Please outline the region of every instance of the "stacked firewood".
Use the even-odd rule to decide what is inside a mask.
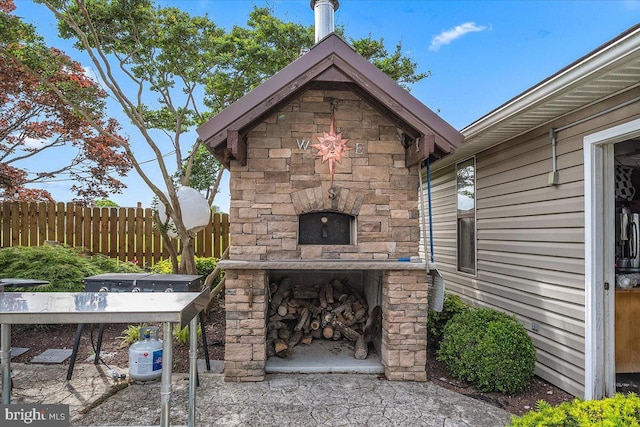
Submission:
[[[295,285],[289,277],[284,277],[279,283],[270,283],[269,320],[267,326],[267,350],[268,356],[276,355],[283,358],[292,354],[295,346],[299,344],[309,344],[315,339],[339,340],[344,339],[351,341],[355,346],[355,359],[366,359],[368,352],[369,334],[365,334],[369,317],[366,301],[345,282],[335,279],[320,285]]]

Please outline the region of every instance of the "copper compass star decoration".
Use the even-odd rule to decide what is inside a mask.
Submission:
[[[341,163],[342,158],[348,157],[348,151],[354,148],[347,146],[348,139],[342,139],[342,133],[336,134],[335,131],[335,123],[334,108],[331,109],[331,119],[329,132],[323,132],[323,136],[318,138],[319,143],[310,145],[318,150],[316,154],[317,157],[322,157],[322,162],[324,163],[329,162],[330,186],[330,194],[333,189],[334,172],[335,168],[335,162]]]

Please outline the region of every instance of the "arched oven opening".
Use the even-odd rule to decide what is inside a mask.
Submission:
[[[351,245],[355,244],[355,217],[344,213],[323,211],[300,214],[299,219],[298,244],[303,245]]]

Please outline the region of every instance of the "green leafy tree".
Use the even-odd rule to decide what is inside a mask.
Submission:
[[[76,201],[89,202],[95,198],[120,192],[125,185],[117,178],[126,174],[129,169],[128,162],[111,135],[117,135],[120,125],[114,120],[106,117],[105,108],[106,94],[95,81],[88,77],[81,65],[57,49],[48,47],[33,27],[11,13],[16,9],[13,0],[0,0],[0,97],[0,199],[7,201],[54,201],[46,190],[33,188],[33,186],[51,179],[67,176],[73,183],[71,189],[77,194]],[[26,169],[23,162],[28,159],[43,160],[32,164]],[[62,97],[81,107],[84,114],[69,103],[63,101]],[[59,162],[43,161],[47,158],[58,158]]]
[[[120,206],[116,203],[108,199],[101,199],[103,200],[98,200],[95,202],[95,206],[98,207],[118,207]]]
[[[189,138],[187,132],[206,121],[300,56],[300,51],[313,45],[313,28],[285,22],[273,16],[269,8],[255,7],[249,16],[246,28],[237,26],[226,32],[206,16],[192,16],[176,7],[161,7],[149,0],[36,0],[48,8],[58,19],[60,37],[74,40],[76,48],[86,53],[105,88],[118,103],[138,134],[133,139],[138,144],[145,144],[154,154],[153,164],[162,176],[162,182],[152,179],[133,148],[123,142],[122,146],[134,169],[166,209],[180,239],[182,252],[178,255],[177,247],[162,228],[175,272],[196,274],[193,241],[189,230],[185,229],[176,194],[178,185],[191,185],[207,193],[209,203],[213,202],[223,169],[202,146],[202,141]],[[396,74],[391,76],[400,82],[413,82],[425,77],[415,72],[416,65],[399,53],[387,57],[381,41],[369,40],[354,42],[377,64]],[[73,100],[65,100],[74,105]]]

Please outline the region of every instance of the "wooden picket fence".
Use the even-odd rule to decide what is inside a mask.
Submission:
[[[86,207],[72,203],[43,203],[5,202],[0,204],[0,242],[2,248],[17,246],[37,246],[52,242],[62,243],[71,247],[84,247],[91,253],[98,253],[124,261],[134,261],[141,266],[151,266],[158,261],[170,258],[160,233],[154,226],[151,208],[99,207]],[[229,219],[227,213],[213,213],[210,225],[195,235],[195,254],[200,257],[220,257],[229,244]]]

